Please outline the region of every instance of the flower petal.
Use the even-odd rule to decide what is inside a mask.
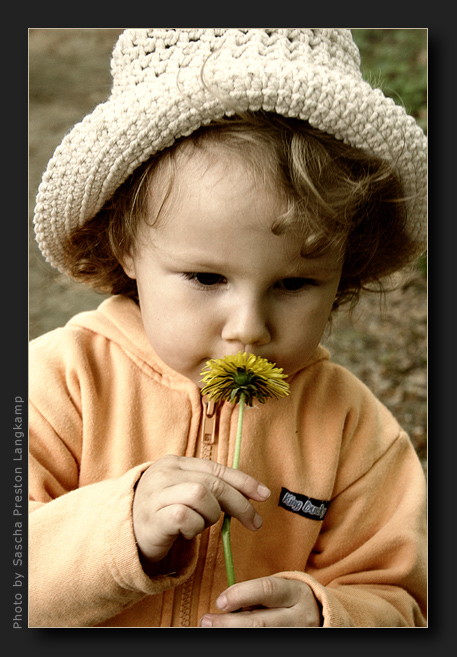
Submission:
[[[243,393],[248,405],[252,406],[253,400],[257,399],[262,404],[270,397],[279,398],[289,394],[289,384],[283,380],[288,376],[284,374],[282,368],[278,368],[267,359],[240,351],[235,355],[229,355],[222,358],[209,360],[201,373],[204,386],[201,391],[202,395],[208,395],[209,399],[215,401],[225,400],[234,403],[238,403]],[[247,377],[239,376],[244,372],[251,375]]]

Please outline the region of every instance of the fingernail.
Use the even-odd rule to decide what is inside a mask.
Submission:
[[[267,498],[270,496],[271,492],[267,487],[262,484],[259,484],[257,490],[258,494],[262,497],[266,499]]]
[[[227,607],[227,599],[225,595],[226,594],[222,594],[217,598],[216,602],[216,606],[222,611],[226,609]]]
[[[263,522],[261,517],[257,512],[253,519],[253,523],[255,528],[258,529],[262,526]]]
[[[200,626],[203,627],[212,627],[212,622],[210,618],[206,616],[203,616],[200,622]]]

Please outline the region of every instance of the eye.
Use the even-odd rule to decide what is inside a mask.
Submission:
[[[289,292],[295,292],[300,291],[311,286],[316,286],[317,282],[313,279],[298,277],[292,277],[281,280],[277,285],[282,290]]]
[[[205,287],[209,287],[226,283],[226,279],[221,275],[215,273],[197,272],[191,272],[183,274],[187,280],[194,281],[200,285]]]

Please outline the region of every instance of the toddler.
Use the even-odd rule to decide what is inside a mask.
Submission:
[[[110,295],[96,310],[77,315],[68,324],[30,343],[30,624],[35,627],[414,627],[426,625],[425,486],[422,468],[409,439],[389,412],[359,380],[332,361],[320,342],[332,312],[415,259],[425,249],[425,137],[412,118],[361,78],[358,51],[346,29],[127,29],[113,49],[113,85],[110,98],[73,129],[53,155],[39,190],[34,220],[38,243],[46,259],[61,271]],[[242,351],[266,358],[287,373],[290,395],[245,409],[240,469],[231,468],[239,407],[227,402],[214,403],[201,395],[201,372],[207,361]],[[227,588],[220,529],[224,512],[232,516],[232,545],[237,583]]]

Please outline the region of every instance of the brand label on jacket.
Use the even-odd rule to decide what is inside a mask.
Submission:
[[[287,510],[307,518],[317,520],[319,521],[323,519],[328,509],[330,502],[328,501],[315,499],[301,494],[292,492],[283,487],[280,494],[279,505]]]

